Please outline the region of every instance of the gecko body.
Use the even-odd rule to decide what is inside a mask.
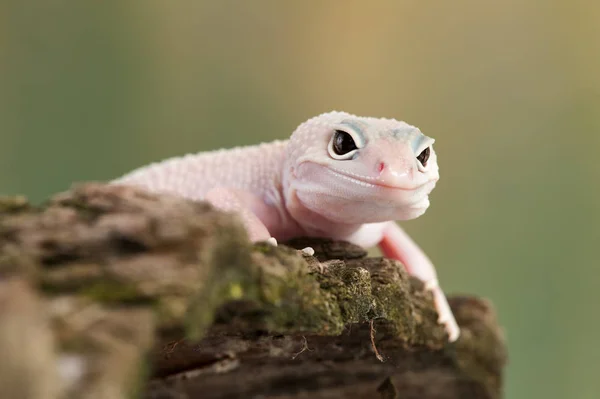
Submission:
[[[342,112],[330,112],[312,118],[298,126],[289,139],[252,146],[206,152],[173,158],[136,169],[112,183],[138,186],[151,191],[169,193],[193,200],[206,200],[221,210],[235,212],[240,215],[252,241],[285,240],[299,236],[316,236],[348,241],[367,248],[378,244],[385,256],[402,261],[409,273],[421,279],[433,293],[441,324],[445,324],[451,342],[458,338],[459,330],[445,297],[438,284],[435,268],[427,256],[395,222],[415,218],[423,214],[429,206],[429,196],[440,176],[436,154],[432,147],[434,140],[426,136],[416,127],[393,119],[361,117]]]

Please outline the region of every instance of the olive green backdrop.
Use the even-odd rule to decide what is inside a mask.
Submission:
[[[0,3],[0,194],[24,193],[37,202],[77,181],[109,179],[145,163],[178,154],[287,137],[297,124],[315,114],[335,109],[365,115],[394,117],[419,126],[426,134],[436,138],[442,177],[426,216],[403,224],[436,262],[446,291],[478,294],[492,298],[506,331],[510,349],[507,385],[507,398],[600,398],[599,292],[600,204],[600,2],[539,0],[469,1],[158,1],[6,0]]]

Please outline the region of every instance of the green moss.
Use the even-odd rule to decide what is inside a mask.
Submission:
[[[372,296],[371,281],[369,272],[363,268],[357,267],[355,268],[346,266],[342,261],[334,261],[328,263],[324,274],[318,273],[316,276],[320,283],[320,288],[330,293],[335,299],[341,311],[341,315],[346,323],[356,323],[368,320],[372,317],[372,313],[375,305],[374,299]]]
[[[273,245],[269,244],[265,242],[259,242],[255,244],[254,243],[253,249],[254,251],[267,254],[270,253],[272,253]]]
[[[12,214],[21,212],[26,211],[32,209],[26,197],[22,196],[16,196],[8,197],[0,196],[0,216],[3,214]]]
[[[237,225],[231,225],[231,234],[227,237],[216,237],[213,243],[212,257],[206,262],[211,265],[203,279],[203,286],[198,295],[190,299],[184,324],[187,338],[196,340],[200,339],[204,332],[213,322],[215,310],[227,301],[237,300],[252,295],[256,292],[256,287],[249,283],[252,279],[250,264],[251,264],[249,246],[246,235],[242,227]]]
[[[260,309],[261,321],[267,328],[283,333],[289,331],[309,331],[316,334],[333,335],[341,333],[347,324],[364,322],[376,318],[386,318],[398,335],[407,341],[413,341],[418,325],[423,321],[415,318],[415,308],[409,295],[411,290],[408,280],[395,263],[380,264],[381,260],[375,260],[379,274],[374,276],[365,268],[354,262],[332,261],[319,264],[308,258],[311,264],[295,250],[282,246],[274,247],[267,244],[256,244],[253,249],[250,278],[245,281],[244,291],[251,287],[258,288],[254,295],[244,294],[244,298],[256,301]],[[423,304],[430,307],[430,303]]]
[[[227,296],[232,300],[237,300],[243,298],[244,294],[244,290],[242,286],[239,282],[232,282],[227,288],[228,293]]]
[[[375,306],[374,312],[376,317],[384,318],[390,322],[392,326],[400,337],[408,341],[414,336],[416,325],[415,314],[413,304],[406,298],[406,292],[402,290],[400,286],[396,284],[375,284],[373,291]]]
[[[263,321],[269,329],[283,332],[288,331],[307,331],[329,335],[338,334],[343,330],[345,324],[335,297],[326,291],[321,290],[320,284],[314,276],[310,274],[308,264],[296,250],[283,246],[276,247],[261,245],[256,245],[253,254],[253,280],[248,283],[258,283],[258,291],[253,299],[259,302],[265,313]]]
[[[133,284],[120,283],[115,281],[101,280],[85,286],[78,290],[78,294],[98,302],[109,304],[125,303],[130,304],[151,304],[157,301],[156,300],[141,293],[138,288]]]
[[[147,359],[142,356],[140,356],[137,367],[134,371],[131,381],[131,385],[126,389],[126,397],[130,399],[137,399],[141,397],[146,388],[146,384],[150,379],[152,375],[151,362]]]

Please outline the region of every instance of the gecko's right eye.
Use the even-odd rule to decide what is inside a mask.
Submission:
[[[343,160],[347,159],[351,159],[358,150],[358,148],[352,136],[348,133],[341,130],[336,130],[333,135],[328,148],[330,155],[335,159]]]

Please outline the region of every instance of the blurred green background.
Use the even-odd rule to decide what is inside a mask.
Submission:
[[[506,331],[510,352],[506,398],[600,398],[599,298],[600,189],[600,2],[529,0],[435,2],[415,1],[110,1],[24,0],[0,2],[0,194],[24,193],[37,202],[77,181],[111,179],[139,165],[177,154],[284,138],[302,121],[318,113],[336,109],[363,115],[394,117],[417,125],[436,140],[442,176],[426,216],[403,224],[436,262],[446,291],[472,293],[492,298]]]

